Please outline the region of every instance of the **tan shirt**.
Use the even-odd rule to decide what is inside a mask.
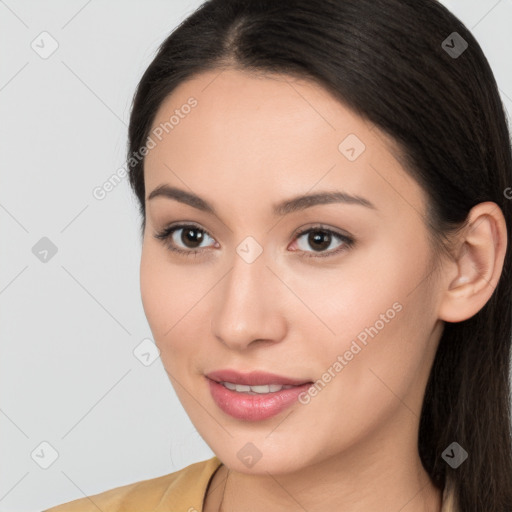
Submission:
[[[82,498],[54,507],[42,512],[96,512],[100,511],[105,512],[203,512],[203,504],[210,479],[222,463],[216,456],[210,459],[192,464],[182,469],[164,476],[138,482],[109,490],[95,495]],[[453,503],[453,495],[450,491],[450,484],[444,488],[442,512],[458,512]]]

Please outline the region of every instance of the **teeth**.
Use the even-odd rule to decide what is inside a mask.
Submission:
[[[275,384],[265,385],[251,386],[231,383],[229,382],[222,382],[220,383],[228,389],[234,391],[241,392],[251,394],[265,394],[279,391],[283,389],[288,389],[296,386],[288,385],[279,385]]]

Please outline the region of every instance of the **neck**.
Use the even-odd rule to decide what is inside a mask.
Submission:
[[[311,479],[307,486],[300,489],[289,480],[290,475],[274,475],[258,478],[228,470],[224,467],[221,473],[225,483],[220,486],[221,493],[217,508],[212,508],[211,512],[233,512],[240,509],[246,512],[260,512],[267,509],[276,512],[304,511],[313,512],[329,510],[337,510],[341,512],[366,512],[370,510],[396,510],[402,512],[440,512],[442,506],[441,491],[434,486],[427,474],[420,471],[402,476],[403,480],[399,485],[389,472],[378,481],[367,481],[362,485],[351,486],[337,479],[335,484],[317,479],[321,484],[311,485]],[[206,507],[205,512],[211,511]]]
[[[331,509],[343,512],[366,512],[370,510],[396,510],[402,512],[440,512],[442,493],[440,489],[436,488],[420,462],[416,444],[408,446],[406,442],[398,443],[387,443],[381,438],[378,443],[363,449],[354,447],[346,452],[290,472],[275,473],[262,467],[259,474],[239,472],[222,465],[217,472],[214,488],[205,503],[204,512],[233,512],[240,509],[246,512],[260,512],[265,509],[277,512],[295,510],[299,511],[318,512]]]

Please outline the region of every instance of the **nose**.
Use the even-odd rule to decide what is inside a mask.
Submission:
[[[268,262],[264,252],[254,261],[249,263],[236,253],[233,259],[233,264],[231,269],[215,289],[215,305],[211,322],[211,327],[214,337],[232,350],[243,351],[256,342],[276,343],[285,338],[287,326],[283,293],[290,293],[276,275],[276,270],[267,267]]]

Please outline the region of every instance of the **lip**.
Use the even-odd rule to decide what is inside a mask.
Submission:
[[[298,401],[298,397],[309,389],[313,381],[306,379],[298,379],[261,371],[255,371],[242,373],[232,369],[225,369],[211,372],[205,375],[208,382],[211,395],[218,407],[227,414],[237,419],[247,421],[260,421],[275,416]],[[221,382],[253,386],[275,384],[295,387],[259,395],[234,391],[226,388]]]
[[[289,385],[298,386],[303,384],[312,383],[312,381],[308,379],[295,379],[271,373],[258,371],[254,371],[246,373],[243,373],[230,369],[221,370],[210,372],[206,375],[207,378],[218,383],[221,382],[228,382],[236,384],[240,384],[253,386],[270,384]]]
[[[309,382],[295,387],[275,392],[259,395],[240,392],[230,390],[218,382],[206,377],[212,397],[219,408],[225,413],[237,419],[247,421],[260,421],[275,416],[297,402],[300,394],[306,392],[313,383]]]

